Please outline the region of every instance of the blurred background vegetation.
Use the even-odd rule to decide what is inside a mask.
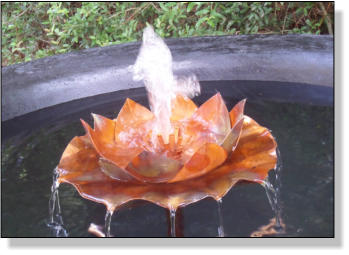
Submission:
[[[39,58],[86,48],[104,46],[140,40],[143,28],[149,23],[153,25],[157,33],[164,37],[182,37],[216,35],[263,34],[287,34],[294,33],[333,34],[334,2],[176,2],[1,2],[2,24],[2,66],[28,61]]]

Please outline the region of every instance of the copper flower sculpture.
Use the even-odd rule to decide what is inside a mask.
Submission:
[[[172,103],[171,123],[175,127],[174,131],[169,137],[169,143],[165,144],[161,135],[157,136],[156,145],[151,139],[153,116],[151,111],[128,98],[116,119],[112,120],[99,115],[93,114],[94,122],[94,130],[82,120],[87,135],[73,138],[66,148],[58,165],[59,177],[58,181],[70,183],[76,187],[82,197],[96,202],[105,204],[109,211],[113,211],[122,205],[132,200],[139,199],[146,200],[171,210],[197,201],[207,197],[212,197],[217,200],[221,199],[235,183],[241,180],[256,182],[262,182],[267,177],[269,170],[275,168],[277,159],[276,152],[276,143],[268,129],[261,126],[249,117],[243,114],[245,100],[240,101],[229,113],[220,94],[217,93],[198,108],[190,99],[178,95]]]
[[[173,76],[172,69],[172,56],[165,43],[155,33],[149,26],[143,34],[143,43],[133,71],[145,82],[152,111],[127,98],[116,119],[112,120],[93,113],[94,123],[94,130],[83,120],[81,121],[87,133],[83,136],[73,138],[64,151],[57,169],[59,174],[58,183],[66,182],[74,185],[82,197],[106,205],[108,212],[112,212],[129,201],[139,199],[149,201],[174,212],[178,208],[208,197],[219,200],[240,180],[263,183],[270,170],[275,168],[277,160],[276,143],[268,129],[261,126],[252,119],[244,114],[245,99],[241,101],[229,112],[220,94],[214,95],[198,108],[189,98],[201,89],[194,78],[189,78],[184,82]]]

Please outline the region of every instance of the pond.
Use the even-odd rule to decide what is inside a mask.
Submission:
[[[286,227],[284,232],[271,236],[304,237],[334,237],[334,177],[333,126],[334,122],[333,109],[333,90],[329,87],[290,83],[251,81],[207,81],[202,83],[202,94],[193,100],[199,106],[219,90],[229,110],[241,99],[246,98],[245,114],[253,118],[260,124],[269,128],[277,141],[282,160],[280,196],[283,222]],[[6,121],[2,123],[2,158],[1,173],[2,195],[2,237],[49,237],[55,235],[47,225],[49,214],[48,202],[51,194],[52,174],[65,147],[73,137],[83,135],[84,131],[79,119],[81,118],[92,124],[90,111],[111,118],[116,117],[127,96],[143,105],[148,105],[145,88],[138,88],[115,92],[78,100],[40,110]],[[274,215],[263,187],[253,183],[240,183],[231,189],[223,199],[221,215],[223,217],[225,237],[249,237],[272,220]],[[169,237],[169,219],[167,210],[147,202],[138,202],[128,206],[114,213],[111,224],[111,234],[116,237]],[[87,231],[91,223],[104,225],[105,207],[80,197],[76,190],[70,184],[62,184],[59,188],[59,195],[65,229],[70,237],[85,237],[94,236]],[[181,209],[178,216],[177,232],[180,237],[216,237],[219,219],[216,200],[205,199]]]

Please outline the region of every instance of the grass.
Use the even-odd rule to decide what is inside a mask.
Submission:
[[[2,2],[2,66],[28,61],[52,55],[93,47],[98,47],[139,40],[141,37],[142,31],[147,24],[152,24],[158,34],[164,37],[183,37],[213,35],[266,34],[289,34],[294,33],[333,34],[334,2],[175,2]]]

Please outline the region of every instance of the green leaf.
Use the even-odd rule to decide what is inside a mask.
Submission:
[[[222,20],[226,19],[226,17],[219,13],[214,10],[211,12],[211,16],[214,16],[215,18],[224,19]]]
[[[162,10],[166,11],[167,12],[169,10],[164,3],[160,2],[159,3],[159,4]]]
[[[209,18],[205,17],[202,17],[204,18],[200,18],[197,22],[195,26],[196,30],[197,29],[201,26],[201,24],[204,22]]]
[[[195,2],[190,2],[187,7],[187,12],[189,13],[193,8],[196,4]]]
[[[200,10],[195,13],[197,16],[201,16],[206,14],[210,12],[209,11],[208,9],[203,9],[201,10]]]
[[[304,15],[307,16],[308,16],[308,12],[307,8],[304,8],[303,11],[304,11]]]
[[[232,25],[234,24],[234,20],[230,20],[226,26],[226,30],[229,30]]]
[[[208,19],[207,22],[213,29],[216,25],[215,22],[211,19]]]

